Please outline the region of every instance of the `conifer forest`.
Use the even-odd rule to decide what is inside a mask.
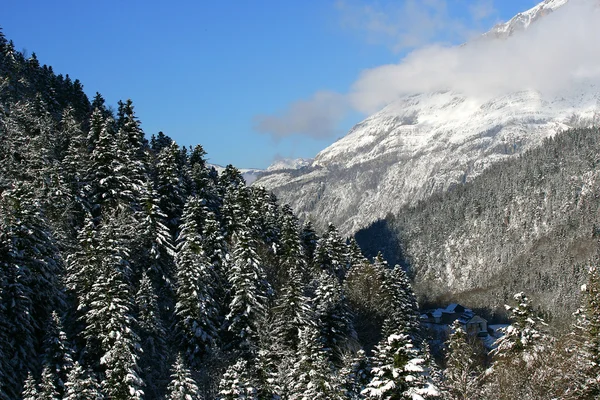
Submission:
[[[291,208],[261,186],[247,186],[239,170],[229,164],[221,173],[209,164],[203,146],[182,147],[162,132],[145,135],[131,99],[110,107],[99,93],[88,99],[79,80],[56,74],[33,54],[26,56],[0,35],[0,400],[51,400],[350,399],[600,399],[600,270],[596,269],[597,234],[575,278],[584,282],[581,293],[569,300],[575,314],[563,315],[559,326],[524,292],[511,293],[499,321],[499,338],[489,347],[454,320],[441,335],[423,321],[423,296],[412,291],[415,281],[433,303],[437,288],[426,289],[425,269],[415,275],[412,263],[437,265],[427,251],[450,226],[446,221],[458,218],[448,207],[437,207],[453,215],[445,216],[435,208],[443,199],[411,208],[389,220],[396,238],[422,257],[402,259],[401,265],[388,264],[373,238],[363,241],[370,257],[366,257],[353,237],[343,237],[332,223],[322,232],[313,228],[313,220],[300,221]],[[584,141],[597,143],[600,133],[595,127],[561,134],[575,148],[591,148]],[[454,204],[474,203],[468,193],[456,191]],[[596,169],[596,152],[584,162]],[[567,258],[561,260],[565,271],[572,267]],[[597,217],[597,208],[589,208],[586,215]],[[481,301],[474,305],[479,310],[489,303]],[[561,143],[549,140],[542,149]],[[485,226],[492,237],[498,232]]]

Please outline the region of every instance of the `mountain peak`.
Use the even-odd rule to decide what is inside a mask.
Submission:
[[[485,37],[506,38],[511,36],[516,32],[526,30],[531,24],[555,11],[569,2],[569,0],[545,0],[528,10],[517,14],[517,15],[507,22],[498,24],[483,36]]]

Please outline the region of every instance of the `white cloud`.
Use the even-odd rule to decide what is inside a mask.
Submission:
[[[317,138],[330,137],[339,134],[338,122],[343,118],[348,110],[348,105],[345,96],[333,92],[325,91],[315,93],[311,99],[298,101],[290,105],[288,109],[278,115],[259,115],[255,117],[255,124],[254,129],[260,133],[270,134],[275,138],[279,138],[289,136],[295,134],[304,134],[310,137]]]
[[[432,45],[411,52],[398,64],[385,65],[365,71],[354,84],[348,96],[351,104],[354,108],[365,113],[371,113],[403,95],[439,90],[451,90],[478,96],[487,96],[526,89],[536,89],[546,93],[559,93],[583,78],[599,81],[600,54],[594,46],[600,36],[600,10],[589,0],[572,0],[558,11],[546,16],[535,23],[527,31],[519,32],[505,40],[493,39],[473,41],[464,46],[452,47]]]
[[[338,0],[336,6],[341,16],[342,26],[357,32],[371,42],[385,45],[395,52],[418,47],[434,41],[439,41],[443,35],[445,41],[449,42],[464,41],[473,34],[471,27],[473,21],[466,21],[460,18],[451,16],[449,12],[447,0],[408,0],[385,3],[370,2],[366,4],[358,0]],[[480,15],[485,12],[487,18],[494,9],[477,7],[480,4],[487,5],[491,0],[470,0],[469,8],[475,7],[473,10]]]
[[[587,83],[600,83],[600,52],[595,48],[600,36],[600,8],[595,0],[571,0],[565,6],[533,23],[528,30],[516,33],[507,39],[475,39],[462,46],[450,46],[435,44],[422,46],[409,53],[397,64],[384,65],[364,71],[345,95],[319,91],[312,99],[294,103],[279,116],[262,116],[257,119],[257,131],[280,137],[298,133],[314,137],[330,137],[338,133],[336,126],[350,108],[368,114],[378,111],[387,104],[405,95],[441,90],[452,90],[470,95],[486,97],[526,89],[536,89],[548,94],[558,94],[583,81]],[[429,36],[409,27],[405,32],[390,22],[392,18],[366,6],[366,29],[396,38],[401,45],[420,44]],[[444,0],[423,0],[421,8],[408,14],[428,27],[429,20],[434,26],[438,18],[445,20]],[[472,18],[485,18],[492,13],[489,2],[481,1],[481,8],[471,10]],[[419,10],[425,10],[437,4],[442,6],[441,11],[420,17]],[[417,5],[416,1],[406,3],[407,10]],[[445,21],[447,29],[453,22]]]

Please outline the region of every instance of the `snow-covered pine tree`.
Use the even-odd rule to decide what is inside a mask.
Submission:
[[[136,323],[133,313],[134,302],[129,278],[131,274],[126,243],[127,238],[123,236],[122,226],[126,224],[117,215],[110,218],[105,216],[104,223],[101,229],[98,250],[99,263],[97,264],[96,277],[87,296],[88,311],[82,317],[86,325],[83,335],[86,341],[86,353],[91,355],[93,361],[98,362],[104,374],[101,384],[105,393],[111,398],[120,399],[137,399],[143,396],[141,388],[144,384],[139,375],[138,361],[141,349],[136,331]]]
[[[193,362],[196,357],[206,354],[217,339],[217,320],[218,316],[216,304],[214,298],[214,272],[202,246],[199,222],[203,222],[207,212],[203,201],[195,197],[190,197],[185,205],[178,242],[176,264],[177,286],[176,292],[177,302],[175,309],[175,313],[177,320],[177,332],[187,362]]]
[[[424,365],[425,361],[419,351],[412,343],[412,339],[404,333],[390,335],[386,338],[375,348],[372,363],[372,379],[362,393],[368,399],[396,399],[419,400],[438,397],[439,393],[436,387],[428,381],[427,371]]]
[[[298,221],[287,204],[282,211],[282,231],[278,267],[279,275],[278,284],[280,288],[279,295],[275,300],[275,305],[273,309],[274,321],[272,332],[275,340],[278,345],[293,351],[297,349],[299,338],[299,331],[305,326],[314,322],[310,306],[309,299],[305,294],[305,287],[302,278],[307,268],[298,231]]]
[[[59,393],[58,387],[56,385],[55,375],[49,366],[45,365],[42,370],[41,381],[39,385],[39,400],[60,400],[61,396]]]
[[[69,370],[73,367],[72,350],[63,328],[63,324],[61,319],[57,312],[53,312],[46,325],[46,330],[44,344],[44,363],[47,369],[48,376],[52,380],[53,386],[59,395],[63,395],[65,390],[64,386]],[[41,378],[44,379],[44,373]]]
[[[140,343],[144,351],[140,356],[139,364],[142,378],[146,384],[144,391],[147,398],[159,398],[161,391],[166,384],[167,372],[167,335],[163,325],[158,304],[158,297],[155,292],[154,287],[147,273],[144,271],[135,299],[135,303],[137,310],[137,320],[139,328]]]
[[[224,374],[219,384],[219,400],[258,400],[258,388],[255,380],[253,368],[245,359],[241,358],[235,363],[230,366]]]
[[[184,358],[180,353],[176,359],[175,363],[172,368],[171,380],[168,386],[166,400],[201,400],[197,383],[193,378],[189,369],[186,365]]]
[[[7,331],[7,341],[0,344],[0,351],[9,360],[9,365],[4,366],[6,373],[10,371],[5,391],[10,396],[17,397],[21,383],[24,379],[28,370],[34,371],[37,366],[36,348],[38,344],[38,337],[43,336],[39,330],[49,318],[53,309],[57,309],[62,306],[64,300],[62,283],[60,278],[63,271],[61,257],[46,220],[34,195],[34,190],[28,182],[15,182],[12,189],[3,191],[0,195],[0,249],[3,285],[1,302]]]
[[[62,161],[61,166],[61,173],[68,189],[66,195],[69,199],[68,206],[64,213],[72,230],[76,230],[82,227],[85,216],[85,212],[89,209],[89,205],[85,196],[88,189],[90,172],[90,157],[88,140],[79,123],[75,120],[74,116],[75,110],[72,108],[67,108],[63,115],[62,123],[63,129],[70,131],[71,138],[67,150],[66,155]]]
[[[407,333],[416,343],[420,343],[420,318],[418,303],[410,282],[403,269],[397,265],[392,269],[388,269],[380,253],[374,260],[374,264],[380,264],[385,272],[384,277],[384,292],[388,299],[388,307],[387,314],[389,318],[387,326],[393,329],[382,333],[386,337],[394,333]]]
[[[21,395],[22,400],[38,400],[40,394],[38,389],[37,384],[30,371],[27,376],[23,385],[23,389]],[[17,398],[16,396],[11,398]]]
[[[265,317],[266,311],[267,297],[269,289],[268,284],[265,280],[265,276],[262,264],[256,253],[256,244],[247,227],[243,226],[234,234],[231,266],[228,272],[228,280],[231,286],[231,302],[229,306],[229,312],[226,318],[228,323],[228,330],[235,336],[239,350],[255,352],[257,342],[258,328],[260,324],[260,319]],[[249,219],[246,223],[250,223]]]
[[[157,292],[162,296],[165,302],[172,301],[173,289],[174,258],[176,255],[175,246],[173,242],[173,237],[166,223],[167,217],[160,207],[157,194],[154,190],[150,181],[147,181],[145,190],[143,192],[145,197],[141,199],[142,210],[138,218],[141,219],[139,226],[137,236],[139,240],[136,247],[138,248],[138,264],[148,273],[151,280],[156,287]]]
[[[181,167],[183,163],[181,159],[182,156],[180,147],[173,141],[169,146],[160,151],[157,156],[156,167],[156,190],[159,201],[160,208],[166,215],[166,224],[172,233],[176,232],[178,224],[183,212],[183,208],[186,201],[186,192]]]
[[[343,354],[346,350],[356,339],[356,333],[352,322],[353,316],[351,311],[347,303],[343,289],[336,277],[327,272],[322,272],[318,279],[316,292],[314,302],[318,324],[321,334],[321,338],[324,348],[329,354],[330,360],[336,364],[340,362]]]
[[[547,325],[542,318],[535,315],[529,298],[522,292],[514,294],[514,299],[517,304],[515,307],[504,305],[507,311],[511,320],[511,324],[503,329],[502,327],[503,336],[495,342],[495,348],[492,353],[496,359],[501,359],[516,356],[521,358],[527,363],[535,359],[539,353],[543,352],[548,345],[550,340],[548,336],[545,332]]]
[[[140,122],[135,114],[132,100],[128,98],[125,102],[119,101],[118,116],[116,123],[118,130],[126,137],[130,148],[134,150],[131,155],[136,161],[143,162],[145,159],[145,154],[148,149],[148,143],[144,136],[144,133],[140,126]]]
[[[447,393],[448,398],[452,400],[468,400],[480,397],[479,388],[481,375],[483,371],[477,355],[472,345],[468,342],[469,338],[462,325],[457,319],[451,326],[451,333],[447,342],[446,365],[444,372],[443,390]]]
[[[191,192],[197,196],[203,198],[207,201],[207,205],[212,212],[217,212],[221,205],[222,199],[219,194],[219,177],[215,170],[207,165],[205,157],[206,153],[201,145],[197,145],[190,151],[189,162],[189,173],[191,181]]]
[[[75,361],[72,368],[69,373],[65,385],[65,393],[62,400],[102,400],[105,398],[95,377],[85,372],[79,362]]]
[[[243,228],[248,229],[254,229],[254,223],[247,224],[247,219],[250,213],[251,207],[250,193],[240,172],[235,167],[228,165],[225,170],[221,173],[219,183],[219,189],[222,194],[223,202],[221,210],[221,215],[229,240],[231,241],[234,233]]]
[[[571,383],[572,391],[571,398],[600,398],[600,272],[595,265],[588,270],[588,282],[582,286],[582,306],[576,313],[576,320],[572,335],[573,340],[570,344],[570,350],[573,355],[572,361],[574,370],[567,370]]]
[[[302,244],[304,249],[305,258],[306,258],[309,270],[313,269],[313,262],[315,259],[315,252],[319,238],[310,220],[309,220],[304,223],[302,228],[301,237]]]
[[[289,377],[287,399],[294,400],[343,399],[343,390],[335,376],[335,370],[332,364],[329,360],[328,351],[324,349],[320,337],[320,332],[313,326],[307,325],[300,332],[300,342],[297,354],[297,358]]]
[[[314,267],[320,271],[325,271],[332,275],[337,277],[340,282],[344,279],[349,269],[348,260],[348,249],[345,243],[339,234],[336,227],[330,223],[326,233],[318,240],[315,252]]]
[[[370,361],[363,349],[359,349],[356,353],[345,353],[343,361],[343,365],[339,373],[345,393],[345,398],[353,400],[363,399],[362,392],[367,386],[371,379],[371,366]]]

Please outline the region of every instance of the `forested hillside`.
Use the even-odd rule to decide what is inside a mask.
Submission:
[[[368,262],[354,243],[342,239],[333,225],[320,236],[307,223],[302,227],[288,206],[278,204],[274,196],[260,188],[247,188],[239,171],[230,165],[220,174],[207,166],[203,147],[182,148],[161,132],[147,141],[131,101],[121,102],[113,113],[98,93],[90,104],[79,82],[54,74],[50,67],[40,66],[34,54],[28,59],[0,36],[0,316],[0,399],[79,399],[320,398],[358,397],[362,393],[435,393],[428,371],[433,368],[419,332],[418,307],[403,269],[389,268],[381,257]],[[368,369],[367,352],[383,372]]]
[[[600,200],[600,132],[597,128],[569,130],[545,140],[543,145],[518,157],[499,164],[468,184],[455,186],[451,191],[441,194],[388,218],[358,236],[361,242],[371,250],[383,250],[391,259],[406,258],[414,275],[416,290],[424,300],[455,299],[475,307],[499,309],[517,292],[526,290],[541,308],[555,318],[558,324],[568,324],[580,300],[579,288],[586,280],[589,260],[596,252],[598,247]],[[401,246],[381,246],[381,242],[367,244],[377,231],[384,231]],[[401,254],[395,252],[402,247]]]

